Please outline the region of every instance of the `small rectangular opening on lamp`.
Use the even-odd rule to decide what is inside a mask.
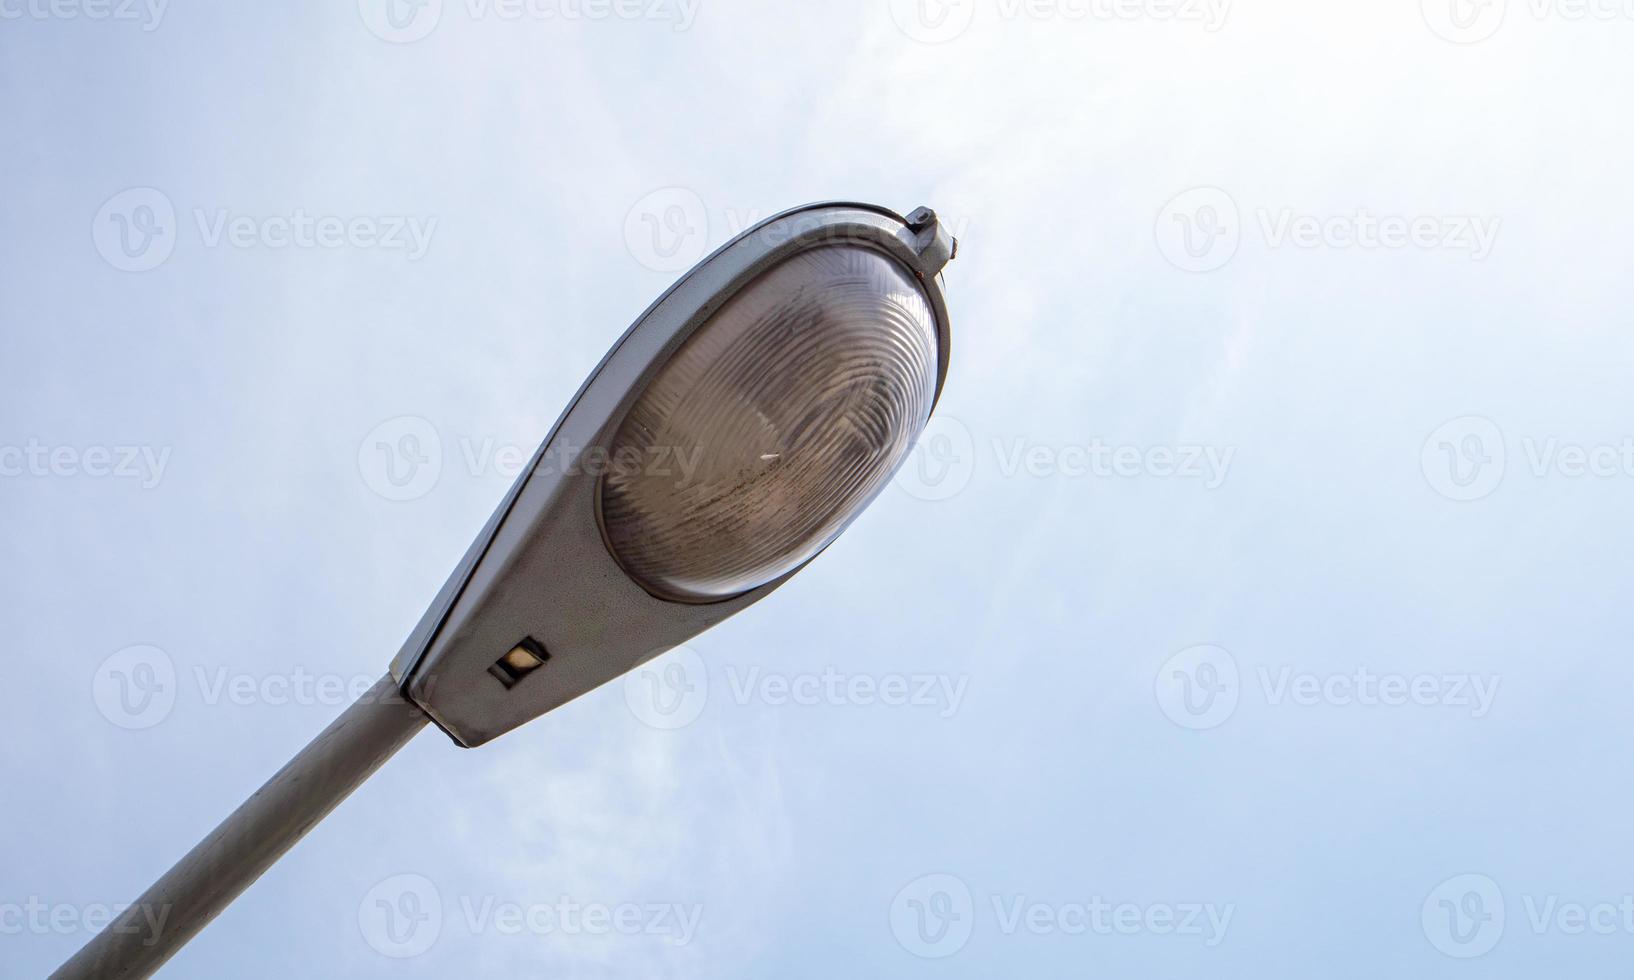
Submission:
[[[512,688],[530,673],[542,666],[549,659],[549,655],[537,641],[529,637],[524,639],[489,668],[488,672],[501,682],[508,689]]]

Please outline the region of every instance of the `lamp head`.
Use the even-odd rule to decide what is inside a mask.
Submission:
[[[688,272],[629,329],[583,386],[392,663],[401,689],[462,745],[477,746],[619,675],[710,627],[769,593],[829,545],[887,484],[929,419],[948,366],[948,316],[937,276],[956,246],[930,210],[920,209],[906,218],[869,206],[833,203],[788,211],[745,232]]]

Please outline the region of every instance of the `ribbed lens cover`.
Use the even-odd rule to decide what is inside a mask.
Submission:
[[[679,601],[711,602],[750,591],[791,571],[818,553],[882,490],[928,420],[937,385],[938,345],[935,318],[920,285],[895,260],[861,246],[833,245],[799,253],[747,285],[684,343],[624,418],[610,447],[612,462],[600,488],[601,521],[610,550],[624,570],[655,595]]]

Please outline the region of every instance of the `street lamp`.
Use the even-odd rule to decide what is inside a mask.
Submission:
[[[958,247],[932,210],[921,208],[904,217],[873,205],[820,204],[785,212],[744,232],[687,273],[635,322],[593,372],[449,578],[380,681],[52,976],[77,980],[148,977],[430,720],[464,747],[477,747],[617,677],[733,615],[776,589],[833,541],[888,483],[928,421],[948,369],[949,320],[938,276]]]

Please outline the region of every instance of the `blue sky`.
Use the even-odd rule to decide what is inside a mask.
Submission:
[[[426,732],[170,963],[166,976],[1135,976],[1620,975],[1634,939],[1626,606],[1634,467],[1627,255],[1631,9],[1554,0],[896,2],[449,0],[420,6],[0,1],[0,622],[12,748],[0,756],[0,976],[42,976],[84,942],[102,907],[131,900],[380,673],[529,453],[608,346],[689,261],[759,218],[821,198],[936,207],[962,238],[948,278],[953,365],[932,429],[896,485],[790,586],[653,665],[474,752]]]

